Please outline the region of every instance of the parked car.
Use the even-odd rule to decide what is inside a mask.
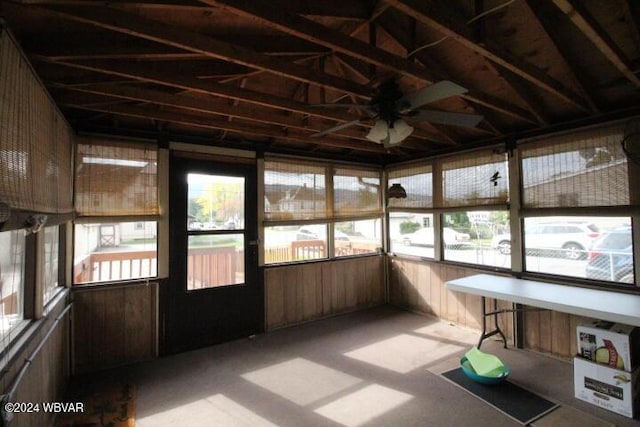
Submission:
[[[587,258],[587,251],[600,234],[598,227],[594,223],[583,221],[561,221],[559,222],[542,222],[530,225],[525,228],[524,239],[525,237],[524,245],[527,252],[554,251],[561,251],[566,258],[574,260]],[[508,233],[493,236],[491,244],[492,248],[496,249],[503,254],[510,254],[511,250],[511,235]]]
[[[634,268],[632,246],[632,236],[631,227],[622,227],[610,231],[602,235],[594,244],[588,254],[588,261],[586,269],[586,278],[626,283],[634,283]]]
[[[302,226],[297,232],[296,236],[296,240],[327,240],[327,227],[324,225],[309,225],[307,226]],[[335,228],[334,233],[334,239],[342,241],[349,241],[350,240],[347,234]]]
[[[422,228],[412,233],[402,236],[402,241],[404,245],[411,246],[434,246],[434,229],[430,227],[425,228]],[[449,248],[458,248],[471,245],[470,239],[470,235],[465,233],[461,233],[447,227],[443,228],[443,238],[445,246]]]

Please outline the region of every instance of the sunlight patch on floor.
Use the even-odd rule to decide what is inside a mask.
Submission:
[[[334,369],[318,364],[302,358],[296,358],[285,362],[241,375],[243,378],[286,399],[299,405],[304,406],[322,399],[360,383],[362,380]]]
[[[356,427],[364,424],[398,407],[413,398],[412,395],[395,390],[375,384],[365,387],[319,408],[315,410],[315,412],[331,420],[348,427]]]
[[[463,346],[448,344],[435,340],[418,337],[406,334],[403,334],[345,353],[345,356],[396,372],[405,374],[413,370],[453,354],[464,348]]]
[[[263,418],[241,405],[230,399],[222,394],[218,394],[183,405],[136,420],[136,426],[141,427],[170,427],[182,425],[213,425],[223,427],[229,426],[242,427],[264,426],[265,427],[275,427],[276,425]]]

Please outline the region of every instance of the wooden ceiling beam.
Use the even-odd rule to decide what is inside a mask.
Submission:
[[[275,10],[251,0],[199,0],[210,5],[217,5],[239,14],[243,15],[286,33],[296,36],[327,47],[369,63],[430,84],[435,83],[424,68],[418,65],[413,61],[400,57],[356,39],[294,14],[280,10]],[[536,124],[536,120],[525,110],[489,96],[471,91],[461,96],[466,99],[502,113]]]
[[[640,3],[636,0],[627,0],[626,5],[632,29],[636,43],[636,47],[640,48]],[[634,71],[638,71],[637,64],[635,64]]]
[[[431,83],[423,68],[410,61],[340,32],[334,30],[286,10],[276,10],[266,3],[249,0],[199,0],[203,3],[225,9],[232,13],[241,15],[267,26],[323,46],[384,68]]]
[[[207,80],[154,70],[148,67],[136,67],[130,64],[120,64],[93,62],[84,62],[52,61],[45,57],[35,56],[31,59],[54,63],[73,68],[79,69],[152,83],[176,88],[230,99],[234,99],[269,108],[274,108],[341,122],[352,121],[355,117],[349,116],[321,107],[313,107],[274,95],[245,89],[241,89]]]
[[[367,88],[350,81],[286,61],[281,61],[273,57],[259,53],[253,50],[217,40],[192,31],[172,27],[157,21],[147,19],[141,16],[108,8],[95,7],[87,8],[60,9],[47,7],[42,9],[57,17],[83,23],[156,42],[177,48],[272,73],[284,77],[342,91],[366,98],[371,97],[371,92]]]
[[[70,104],[62,104],[65,107],[138,118],[163,121],[191,126],[237,133],[241,135],[252,135],[289,141],[336,147],[347,148],[355,150],[382,154],[386,152],[383,146],[368,142],[357,143],[355,142],[343,141],[337,138],[311,138],[306,135],[284,130],[263,127],[259,126],[242,124],[225,120],[218,120],[169,111],[160,110],[127,105],[93,106]]]
[[[530,0],[526,0],[525,3],[544,31],[553,45],[560,54],[561,58],[574,81],[578,84],[578,88],[586,101],[592,113],[596,113],[600,112],[600,108],[598,107],[587,89],[588,85],[580,75],[575,71],[576,67],[569,58],[567,49],[561,41],[557,29],[550,20],[549,15],[544,13],[537,2]]]
[[[217,115],[227,116],[240,119],[254,121],[308,132],[321,130],[316,124],[315,128],[306,123],[303,119],[281,114],[270,114],[263,109],[237,105],[225,105],[218,103],[213,103],[208,100],[183,94],[176,94],[129,86],[119,86],[108,84],[97,84],[88,86],[76,87],[71,87],[64,85],[53,85],[52,87],[67,91],[78,92],[103,96],[109,96],[127,100],[149,103]],[[336,133],[337,135],[364,140],[364,136],[355,129],[346,129]]]
[[[414,57],[419,62],[423,64],[434,75],[433,79],[439,79],[458,80],[458,83],[469,89],[469,93],[460,96],[465,100],[493,111],[496,111],[507,116],[533,124],[538,124],[537,120],[532,116],[530,112],[518,106],[502,100],[474,89],[466,82],[451,78],[450,73],[444,69],[443,65],[431,60],[423,51],[418,51]],[[398,43],[408,49],[407,41],[402,39],[403,35],[398,24],[394,21],[380,21],[378,25],[392,38]],[[493,125],[490,128],[495,129]]]
[[[637,87],[640,87],[640,79],[633,71],[628,60],[623,53],[583,5],[578,2],[571,0],[551,0],[555,4],[597,48],[623,75]]]
[[[511,54],[505,49],[485,38],[481,44],[475,41],[469,27],[458,17],[453,16],[451,12],[454,8],[447,8],[449,16],[444,16],[443,12],[430,3],[417,0],[385,0],[399,11],[436,30],[467,48],[483,56],[542,89],[586,112],[590,111],[583,99],[561,83],[549,76],[543,71]]]

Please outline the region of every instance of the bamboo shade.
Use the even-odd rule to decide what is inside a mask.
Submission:
[[[508,186],[507,160],[505,154],[496,154],[490,151],[467,153],[447,158],[442,161],[442,184],[443,206],[448,207],[494,205],[507,203],[509,195]]]
[[[72,140],[71,130],[28,64],[15,42],[6,30],[0,30],[0,201],[7,203],[13,208],[44,213],[59,213],[72,212],[71,176]]]
[[[522,161],[521,165],[523,205],[528,208],[604,206],[620,206],[629,204],[629,180],[626,157],[620,144],[623,136],[623,126],[617,125],[579,131],[548,138],[525,144],[520,148]]]
[[[75,209],[80,216],[121,216],[154,215],[159,214],[157,179],[157,147],[140,143],[122,143],[99,139],[79,138],[76,155],[75,182]]]
[[[398,183],[405,189],[407,196],[405,199],[391,198],[388,201],[388,208],[429,208],[433,207],[433,185],[432,166],[428,164],[423,165],[414,166],[388,171],[388,186]]]
[[[345,216],[354,216],[366,214],[381,214],[382,210],[380,184],[381,182],[380,172],[375,170],[368,170],[349,168],[336,168],[334,172],[333,182],[334,194],[334,216],[338,217]]]
[[[265,219],[274,220],[326,219],[327,215],[327,200],[325,180],[325,166],[296,162],[269,160],[265,162],[264,184],[265,188]]]

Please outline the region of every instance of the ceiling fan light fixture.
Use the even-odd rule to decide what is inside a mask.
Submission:
[[[401,119],[399,119],[394,122],[392,127],[388,129],[389,140],[389,144],[392,145],[399,143],[405,140],[409,136],[411,135],[414,130],[414,128]]]
[[[389,129],[386,121],[382,120],[377,120],[374,125],[366,136],[367,139],[373,142],[381,144],[387,139],[389,133]]]

